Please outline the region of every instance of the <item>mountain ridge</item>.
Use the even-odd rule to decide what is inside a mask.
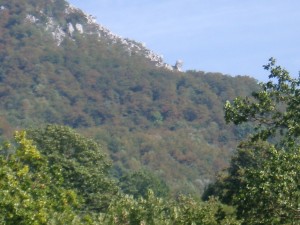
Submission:
[[[120,36],[111,32],[111,31],[96,21],[95,17],[86,13],[80,9],[66,2],[64,10],[64,16],[68,18],[67,24],[61,24],[55,20],[53,16],[46,14],[41,8],[36,8],[33,16],[29,11],[25,18],[26,21],[37,25],[44,25],[46,30],[50,31],[58,46],[60,45],[65,38],[72,38],[74,31],[84,35],[95,35],[99,37],[99,41],[103,41],[103,38],[111,44],[121,44],[124,49],[128,52],[128,56],[131,56],[131,54],[139,54],[144,57],[148,59],[156,65],[154,66],[165,68],[170,70],[179,69],[180,71],[180,67],[172,66],[164,62],[163,57],[146,48],[144,44],[127,38],[123,38]],[[0,10],[2,11],[6,10],[5,6],[1,5]],[[75,19],[71,17],[75,17]]]
[[[113,175],[119,177],[131,171],[148,170],[165,180],[175,194],[182,192],[200,195],[207,183],[214,179],[215,173],[228,165],[228,161],[239,139],[252,129],[247,126],[237,128],[226,125],[223,116],[223,105],[227,99],[233,99],[238,96],[246,96],[259,87],[253,78],[240,76],[232,77],[217,73],[208,73],[201,71],[190,71],[184,72],[158,67],[153,62],[137,52],[132,51],[130,57],[121,42],[113,43],[102,34],[101,42],[97,34],[84,34],[88,20],[79,10],[74,13],[65,14],[68,3],[63,0],[50,1],[42,0],[26,0],[21,3],[17,0],[5,0],[0,3],[0,129],[1,136],[10,135],[13,130],[52,124],[67,125],[96,140],[103,145],[106,152],[113,161]],[[62,30],[67,36],[59,44],[53,37],[54,30]],[[47,24],[52,16],[53,24],[47,29]]]

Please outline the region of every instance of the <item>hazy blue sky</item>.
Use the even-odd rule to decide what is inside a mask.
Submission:
[[[271,56],[276,58],[278,63],[290,71],[296,77],[300,68],[300,0],[294,0],[83,0],[69,0],[71,4],[96,17],[98,22],[120,36],[146,43],[147,47],[157,53],[163,55],[166,62],[173,65],[178,58],[184,60],[184,70],[192,69],[210,72],[219,72],[232,75],[247,75],[252,76],[259,80],[266,80],[268,73],[261,68]]]

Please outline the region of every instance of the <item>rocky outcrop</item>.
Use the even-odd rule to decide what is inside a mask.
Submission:
[[[174,66],[173,65],[173,69],[178,71],[182,72],[183,62],[182,60],[177,60]]]
[[[70,36],[72,36],[74,31],[75,31],[74,27],[73,27],[72,23],[69,23],[68,26],[68,32]]]
[[[58,46],[59,46],[67,35],[62,27],[58,25],[52,17],[48,17],[48,22],[46,24],[46,30],[50,31]]]
[[[173,70],[175,68],[170,65],[164,63],[163,56],[159,55],[152,51],[146,48],[145,44],[134,41],[126,38],[122,38],[122,37],[113,33],[108,29],[100,24],[98,24],[95,17],[91,15],[87,14],[80,10],[70,5],[65,9],[66,14],[79,13],[86,19],[86,24],[85,28],[82,24],[75,24],[76,30],[80,33],[95,34],[99,37],[101,42],[101,38],[105,38],[107,40],[112,44],[116,44],[117,43],[121,44],[130,56],[133,52],[143,56],[148,59],[152,62],[158,67],[163,67],[169,70]]]
[[[75,26],[76,30],[81,34],[85,33],[84,32],[83,26],[81,24],[77,23]]]
[[[107,43],[113,44],[121,44],[124,49],[128,53],[129,57],[133,53],[138,54],[144,57],[150,61],[156,66],[165,68],[169,70],[174,70],[181,71],[180,63],[178,63],[174,66],[165,63],[162,55],[157,54],[151,50],[147,49],[144,43],[140,43],[133,40],[127,39],[113,33],[108,29],[101,25],[96,22],[96,18],[94,16],[86,14],[81,10],[71,5],[67,5],[64,12],[67,22],[64,26],[61,24],[52,17],[48,16],[41,11],[40,12],[43,17],[47,16],[47,20],[46,24],[40,23],[39,18],[29,14],[26,17],[26,21],[39,25],[44,26],[45,29],[51,33],[56,42],[59,47],[65,38],[72,38],[75,32],[84,35],[95,35],[95,33],[101,42],[104,38]],[[69,22],[67,18],[81,18],[79,22],[69,19]],[[0,6],[0,10],[4,10],[4,7]]]
[[[31,15],[28,14],[25,19],[29,22],[34,23],[36,23],[38,20],[35,16]]]

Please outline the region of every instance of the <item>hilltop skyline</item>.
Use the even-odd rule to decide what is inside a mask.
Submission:
[[[300,2],[295,0],[284,1],[274,0],[266,2],[256,0],[249,2],[214,0],[190,0],[186,1],[172,0],[157,1],[137,0],[126,1],[114,0],[90,0],[86,1],[70,0],[70,4],[81,9],[97,18],[97,22],[105,26],[113,32],[123,37],[145,43],[148,48],[159,54],[163,55],[166,62],[172,65],[179,59],[184,61],[183,70],[201,70],[207,72],[218,72],[231,75],[251,75],[260,81],[266,80],[268,75],[261,66],[271,57],[277,58],[278,64],[286,68],[293,76],[297,75],[300,68],[299,46],[300,34],[298,10]]]

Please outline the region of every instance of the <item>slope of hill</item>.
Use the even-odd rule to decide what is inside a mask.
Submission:
[[[232,77],[220,74],[197,71],[180,72],[165,64],[162,58],[135,41],[121,38],[94,22],[91,17],[72,7],[63,0],[25,0],[21,2],[17,0],[1,0],[0,5],[0,123],[2,136],[9,135],[15,128],[24,128],[49,123],[64,124],[77,129],[82,133],[98,140],[104,146],[114,163],[113,175],[119,177],[133,170],[147,169],[164,179],[174,193],[183,192],[199,194],[207,183],[213,179],[215,172],[225,167],[237,140],[245,134],[250,128],[246,126],[238,130],[225,124],[223,117],[223,105],[226,99],[232,99],[236,96],[245,96],[258,87],[256,81],[248,77]]]

